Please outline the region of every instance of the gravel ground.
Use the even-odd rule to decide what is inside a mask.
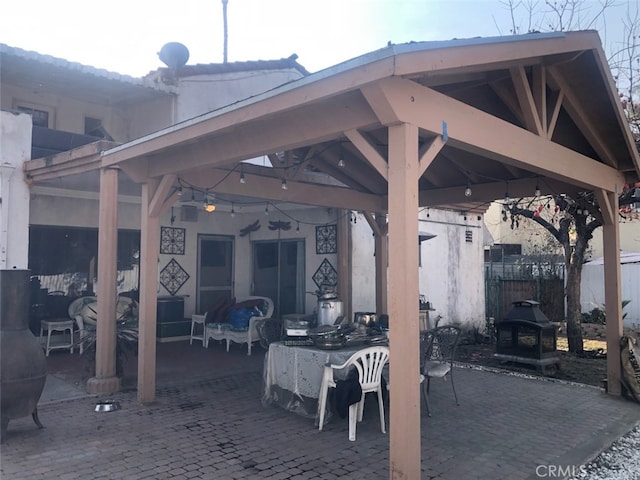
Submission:
[[[577,480],[640,480],[640,426],[637,426],[634,430],[619,439],[609,448],[596,457],[592,462],[580,469],[580,472],[573,478]]]

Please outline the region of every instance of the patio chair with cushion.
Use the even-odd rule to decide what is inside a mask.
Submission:
[[[453,378],[453,363],[458,342],[461,331],[459,327],[452,325],[446,325],[424,332],[421,337],[421,352],[420,381],[422,385],[422,393],[428,416],[431,416],[429,402],[429,394],[431,378],[442,378],[444,381],[449,376],[456,404],[459,405]]]
[[[210,321],[208,313],[205,328],[205,348],[208,348],[209,339],[225,340],[228,353],[231,343],[247,343],[248,355],[251,355],[252,344],[260,339],[258,331],[258,326],[262,321],[271,317],[274,310],[274,303],[269,297],[251,296],[244,300],[236,303],[234,299],[226,305],[220,307],[221,312],[214,313]]]
[[[359,350],[355,353],[344,363],[340,365],[326,365],[324,369],[323,378],[320,390],[320,396],[318,404],[319,412],[319,431],[323,429],[329,388],[337,388],[337,382],[334,376],[334,371],[349,368],[355,368],[361,391],[360,399],[354,403],[349,402],[348,412],[349,418],[349,441],[356,441],[356,424],[363,420],[364,405],[366,393],[377,392],[381,429],[382,433],[386,433],[383,397],[382,374],[389,357],[389,348],[385,346],[373,346]]]

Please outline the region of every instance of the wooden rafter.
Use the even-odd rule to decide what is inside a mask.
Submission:
[[[364,157],[386,181],[388,178],[388,164],[387,159],[383,157],[373,144],[366,139],[359,131],[354,129],[344,132],[345,135]]]
[[[564,94],[563,99],[563,104],[565,109],[594,150],[605,164],[615,168],[619,165],[614,155],[608,147],[606,140],[593,126],[588,120],[589,118],[576,95],[569,86],[557,67],[549,67],[549,73],[553,81]]]
[[[527,130],[538,135],[543,135],[543,130],[540,119],[538,115],[538,111],[524,67],[521,65],[516,67],[510,68],[513,83],[520,108]]]
[[[419,150],[419,169],[418,176],[421,177],[427,170],[438,154],[442,149],[446,143],[446,140],[443,135],[437,135],[428,143],[422,146]]]
[[[386,102],[398,108],[392,113],[408,122],[433,133],[439,133],[442,127],[442,119],[446,119],[449,126],[449,141],[453,147],[477,153],[500,162],[521,168],[542,176],[546,176],[587,188],[599,187],[608,190],[625,183],[623,175],[615,169],[586,156],[533,134],[505,121],[411,81],[397,78],[390,78],[378,82],[380,94],[387,97]],[[409,96],[413,98],[413,102],[402,101]]]

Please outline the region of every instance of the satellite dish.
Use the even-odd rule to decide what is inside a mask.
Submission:
[[[158,54],[160,60],[170,68],[175,70],[185,65],[189,58],[189,52],[186,46],[177,42],[169,42],[163,46]]]

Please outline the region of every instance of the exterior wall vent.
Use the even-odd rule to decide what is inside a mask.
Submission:
[[[180,220],[184,222],[198,222],[198,211],[197,207],[190,205],[184,205],[180,207]]]

